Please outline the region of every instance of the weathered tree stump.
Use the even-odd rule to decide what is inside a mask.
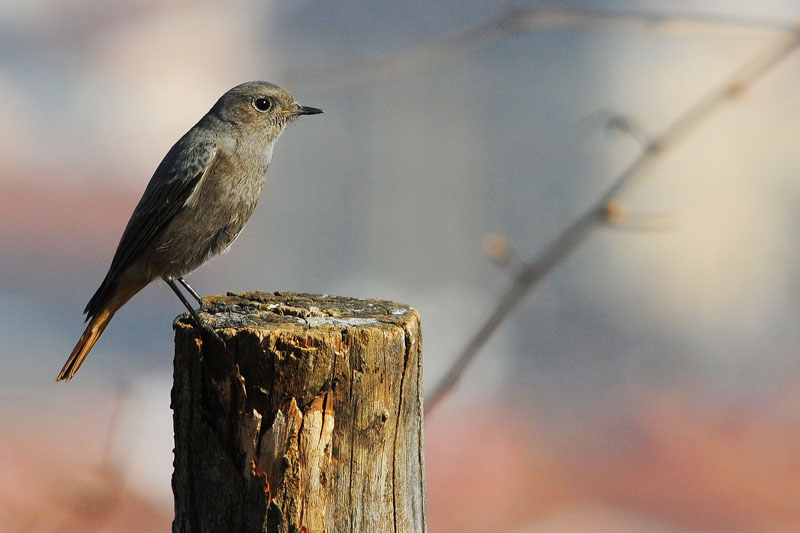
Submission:
[[[172,395],[175,435],[175,469],[172,482],[175,498],[173,531],[366,532],[426,532],[422,405],[421,342],[418,311],[394,302],[287,293],[253,293],[205,297],[202,316],[225,341],[226,347],[198,330],[186,315],[176,320],[174,379]]]

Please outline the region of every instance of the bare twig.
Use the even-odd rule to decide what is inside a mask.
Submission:
[[[421,44],[404,51],[370,62],[358,61],[328,69],[316,69],[301,71],[287,71],[285,75],[293,85],[325,87],[326,89],[402,78],[428,70],[435,66],[458,58],[512,35],[527,32],[581,28],[600,29],[636,29],[672,31],[706,31],[712,29],[755,30],[790,32],[793,28],[789,25],[778,21],[720,15],[683,13],[667,14],[650,11],[610,11],[573,7],[533,7],[509,9],[488,22],[460,30],[433,41]]]
[[[485,254],[491,258],[496,264],[511,275],[515,277],[525,268],[526,264],[516,252],[507,239],[502,235],[494,233],[484,238],[482,245]]]
[[[607,223],[611,214],[618,211],[614,207],[621,197],[645,176],[647,171],[672,148],[722,105],[733,100],[747,90],[800,46],[800,26],[788,33],[747,63],[725,83],[707,93],[681,114],[663,131],[644,147],[641,153],[616,179],[605,193],[585,212],[570,225],[535,258],[527,264],[500,298],[484,323],[475,333],[452,366],[426,399],[426,411],[430,412],[455,385],[463,373],[502,322],[534,286],[593,232]]]
[[[605,221],[610,228],[638,231],[663,231],[673,228],[672,217],[667,213],[629,213],[621,202],[616,201],[612,201],[606,204],[605,215]]]
[[[618,113],[606,111],[598,111],[591,114],[582,120],[581,122],[594,126],[598,124],[607,132],[621,133],[629,137],[641,146],[645,146],[651,142],[651,136],[641,124],[633,118]]]

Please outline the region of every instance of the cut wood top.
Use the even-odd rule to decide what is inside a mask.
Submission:
[[[214,329],[241,328],[258,328],[285,327],[291,324],[306,328],[316,328],[369,327],[390,328],[404,325],[413,317],[418,320],[418,311],[407,305],[380,299],[359,299],[350,297],[288,292],[283,291],[271,293],[259,291],[205,296],[203,300],[202,316]],[[190,326],[191,320],[183,321],[189,315],[181,315],[181,325]]]

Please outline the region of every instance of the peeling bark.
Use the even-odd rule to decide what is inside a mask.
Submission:
[[[227,349],[199,332],[185,316],[176,322],[176,349],[172,403],[176,438],[173,483],[176,515],[172,531],[369,532],[426,532],[422,407],[421,344],[418,311],[393,302],[286,293],[255,293],[205,297],[202,316],[226,342]]]

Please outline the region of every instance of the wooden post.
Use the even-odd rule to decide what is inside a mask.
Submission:
[[[172,401],[175,435],[175,469],[172,482],[175,498],[174,532],[227,531],[312,532],[426,532],[420,324],[417,310],[393,302],[301,294],[257,292],[206,297],[202,315],[226,342],[227,349],[208,335],[201,336],[189,318],[181,317],[175,324],[175,356]]]

